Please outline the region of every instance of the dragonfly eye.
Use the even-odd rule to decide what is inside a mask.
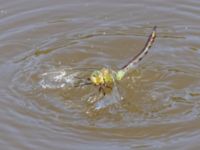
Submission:
[[[95,78],[99,76],[100,72],[99,74],[99,71],[94,71],[91,76]]]
[[[99,85],[102,81],[100,80],[102,80],[101,77],[101,73],[99,71],[95,71],[91,74],[90,78],[91,82],[95,84],[95,85]]]

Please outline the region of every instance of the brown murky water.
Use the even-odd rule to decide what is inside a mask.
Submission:
[[[166,1],[162,0],[100,0],[74,0],[56,0],[17,0],[13,1],[1,0],[0,11],[0,96],[0,150],[83,150],[123,150],[136,149],[147,150],[154,149],[199,150],[200,143],[200,25],[200,0],[173,0]],[[94,102],[88,99],[95,90],[93,87],[73,88],[58,82],[44,79],[44,73],[55,71],[59,73],[63,71],[63,67],[74,68],[89,68],[107,66],[114,68],[122,66],[142,48],[154,24],[158,26],[158,37],[149,54],[140,65],[121,82],[119,83],[120,93],[115,91],[101,100]],[[87,72],[87,69],[75,70],[78,73]],[[117,99],[123,95],[122,101]]]

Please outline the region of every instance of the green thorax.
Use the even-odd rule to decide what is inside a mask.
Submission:
[[[103,68],[100,70],[93,71],[90,77],[90,79],[94,85],[109,85],[107,86],[114,84],[115,80],[119,81],[124,77],[125,73],[123,70],[120,70],[116,72],[110,69],[106,68]]]

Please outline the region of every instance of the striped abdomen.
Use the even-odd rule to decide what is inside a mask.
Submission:
[[[154,42],[154,41],[156,37],[156,26],[154,26],[153,30],[148,39],[146,43],[145,44],[144,48],[133,58],[124,66],[121,68],[121,71],[125,72],[124,73],[128,72],[128,71],[139,63],[144,57],[148,52],[148,51],[151,47]]]

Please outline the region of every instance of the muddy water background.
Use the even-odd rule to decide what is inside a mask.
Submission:
[[[200,8],[200,2],[196,0],[171,0],[167,1],[161,0],[127,0],[123,1],[117,0],[105,0],[97,1],[81,0],[69,1],[59,0],[55,1],[51,0],[17,0],[13,1],[1,0],[0,5],[0,122],[0,150],[22,150],[33,149],[42,150],[57,149],[62,150],[73,149],[102,150],[106,149],[119,150],[140,149],[144,150],[155,149],[189,149],[198,150],[200,146],[200,45]],[[40,83],[40,74],[64,67],[93,67],[110,66],[114,68],[122,66],[142,48],[153,25],[158,25],[158,37],[155,44],[149,54],[136,70],[129,74],[126,79],[121,82],[120,86],[124,99],[99,109],[87,112],[96,105],[88,102],[85,97],[94,90],[90,88],[76,89],[69,89],[57,88],[53,89],[43,88]],[[114,102],[116,92],[107,99]]]

